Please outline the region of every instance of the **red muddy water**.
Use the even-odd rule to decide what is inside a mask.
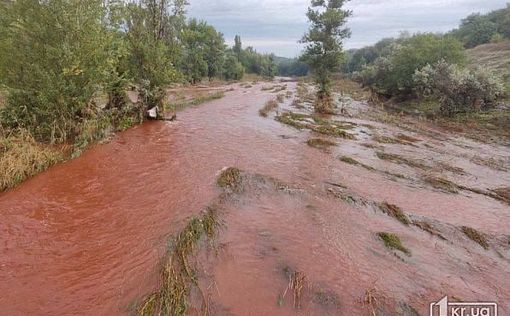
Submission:
[[[225,204],[222,214],[225,227],[219,232],[218,241],[225,249],[214,256],[202,256],[201,285],[209,297],[209,313],[216,315],[369,315],[378,310],[386,315],[416,315],[428,315],[428,305],[446,295],[465,301],[494,301],[499,303],[501,316],[510,312],[510,205],[489,196],[463,190],[455,194],[434,188],[422,180],[426,174],[441,175],[460,185],[485,190],[510,186],[510,173],[475,162],[490,157],[509,162],[510,149],[456,137],[443,131],[428,133],[403,129],[369,120],[361,114],[356,118],[334,118],[359,124],[353,131],[357,140],[333,139],[338,145],[326,151],[307,146],[306,141],[314,135],[257,115],[259,109],[276,94],[262,90],[262,83],[248,88],[237,86],[223,98],[181,112],[176,122],[150,122],[117,135],[110,143],[93,147],[77,159],[57,166],[0,196],[0,315],[131,315],[139,301],[157,285],[159,265],[169,237],[183,227],[187,218],[197,214],[221,193],[215,180],[223,167],[237,167],[247,174],[269,177],[296,189],[289,192],[266,189],[249,189]],[[412,225],[407,226],[381,212],[376,205],[384,201],[397,205],[414,220],[428,222],[443,238]],[[289,271],[298,271],[306,276],[299,309],[295,309],[289,282]],[[417,159],[429,167],[425,170],[377,158],[377,150]],[[377,236],[377,232],[391,232],[398,235],[411,254],[388,249]],[[398,143],[380,144],[373,139],[376,134],[394,136],[400,133],[419,139],[411,145]],[[486,250],[462,233],[461,226],[472,227],[486,234],[490,248]],[[348,156],[376,169],[371,170],[339,161],[338,156]],[[278,111],[294,110],[289,97]],[[367,290],[376,300],[372,305],[365,302]],[[463,172],[445,170],[445,164],[462,168]],[[289,82],[287,90],[294,91],[297,84]],[[363,105],[350,101],[351,108]]]

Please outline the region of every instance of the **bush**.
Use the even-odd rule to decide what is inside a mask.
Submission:
[[[450,64],[444,61],[440,61],[433,66],[428,65],[415,73],[414,78],[417,91],[421,96],[434,98],[439,100],[441,104],[441,112],[446,115],[450,116],[462,112],[469,112],[493,105],[496,100],[504,95],[505,91],[502,81],[488,70],[476,69],[471,70]]]
[[[0,76],[8,91],[7,104],[0,114],[3,122],[7,127],[27,129],[36,139],[44,141],[64,141],[74,136],[75,121],[79,121],[94,104],[94,100],[99,95],[108,94],[118,78],[117,67],[120,53],[118,38],[103,22],[108,14],[99,0],[81,2],[69,1],[40,1],[21,0],[15,1],[4,7],[0,13],[6,20],[0,47]]]
[[[410,95],[414,90],[414,85],[413,76],[415,72],[428,64],[433,64],[441,60],[444,60],[450,63],[463,64],[465,60],[464,50],[462,44],[457,40],[452,37],[432,34],[417,34],[409,38],[402,39],[396,44],[392,46],[394,50],[386,57],[379,57],[372,65],[364,66],[362,71],[355,75],[363,84],[373,87],[377,92],[391,96],[398,95]]]

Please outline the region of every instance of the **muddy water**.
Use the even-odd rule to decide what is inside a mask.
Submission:
[[[274,94],[261,90],[261,84],[226,92],[226,97],[180,113],[177,123],[148,123],[117,135],[110,143],[94,147],[78,159],[58,166],[0,197],[0,312],[7,315],[119,315],[132,313],[133,306],[157,284],[158,263],[163,254],[168,237],[182,227],[189,216],[197,213],[220,193],[214,184],[221,168],[235,166],[248,173],[267,176],[300,189],[291,194],[268,190],[248,190],[222,207],[225,225],[218,238],[225,251],[203,263],[201,284],[208,294],[211,315],[367,315],[375,308],[385,310],[388,316],[411,307],[426,315],[429,303],[448,295],[465,300],[499,301],[503,314],[510,312],[510,255],[508,233],[510,226],[510,206],[486,196],[465,192],[454,195],[434,189],[421,182],[417,170],[377,159],[373,150],[361,145],[371,139],[374,128],[380,133],[410,132],[363,119],[359,122],[374,125],[357,131],[358,141],[337,140],[339,145],[327,152],[306,146],[309,131],[299,131],[258,115],[258,111]],[[413,157],[441,158],[470,171],[466,176],[447,174],[459,183],[495,188],[510,182],[509,173],[474,164],[470,157],[488,148],[502,157],[508,156],[509,150],[457,139],[436,140],[428,136],[420,138],[434,147],[385,145],[385,151]],[[415,227],[407,227],[371,207],[369,203],[348,203],[330,194],[336,187],[325,182],[341,184],[352,195],[374,203],[385,201],[398,205],[408,213],[426,218],[439,227],[449,240],[445,241]],[[300,310],[294,309],[292,295],[288,290],[288,271],[300,271],[307,277]],[[396,232],[413,254],[409,256],[386,249],[375,233],[381,231]],[[492,235],[490,250],[485,250],[455,229],[463,225],[470,226]],[[349,155],[378,169],[405,174],[410,180],[397,179],[338,161],[339,155]],[[366,290],[378,297],[376,307],[362,303]],[[287,83],[289,90],[294,90],[295,83]],[[290,109],[290,98],[282,108]]]

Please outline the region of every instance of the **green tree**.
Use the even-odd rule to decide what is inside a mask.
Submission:
[[[235,53],[231,52],[232,53],[227,53],[227,54],[224,66],[224,78],[227,80],[241,80],[244,74],[244,68],[242,64],[238,61],[237,56]]]
[[[171,48],[168,44],[169,38],[169,29],[168,24],[172,17],[177,18],[184,13],[183,7],[186,2],[175,0],[162,0],[158,1],[152,0],[142,0],[128,4],[125,24],[127,28],[126,37],[128,44],[130,54],[128,63],[131,75],[140,88],[140,93],[145,106],[149,108],[156,106],[162,106],[165,95],[164,86],[172,82],[179,80],[179,75],[173,63],[172,52]]]
[[[333,109],[330,87],[330,77],[331,73],[339,69],[342,63],[343,54],[342,50],[343,40],[350,36],[350,30],[344,26],[352,12],[342,9],[346,0],[311,0],[311,6],[308,10],[307,16],[311,24],[310,28],[301,41],[307,45],[301,59],[308,63],[314,75],[318,88],[317,100],[315,104],[315,111],[322,113],[331,113]]]
[[[242,43],[241,38],[239,35],[235,35],[234,41],[233,52],[237,55],[238,61],[241,61],[242,57],[241,55],[242,53]]]
[[[468,49],[482,44],[489,43],[494,35],[497,31],[497,25],[486,17],[479,14],[473,14],[462,20],[458,35]]]
[[[199,82],[202,78],[206,76],[210,79],[221,75],[224,59],[225,45],[223,35],[214,28],[203,21],[198,21],[195,19],[191,19],[186,27],[182,32],[181,39],[184,46],[185,54],[186,58],[183,63],[182,68],[187,80],[193,83]]]
[[[108,18],[107,6],[100,0],[50,0],[46,1],[28,0],[16,0],[2,6],[2,37],[0,47],[0,76],[8,91],[7,106],[0,112],[2,123],[11,128],[24,128],[30,131],[37,139],[51,142],[64,141],[75,136],[77,123],[85,119],[88,112],[97,110],[94,106],[96,97],[114,88],[109,83],[119,79],[118,68],[119,60],[122,56],[122,46],[116,33],[111,31],[107,24]]]

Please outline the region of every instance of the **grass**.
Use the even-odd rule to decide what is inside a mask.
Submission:
[[[467,237],[476,242],[486,250],[490,249],[489,248],[489,245],[486,238],[485,234],[481,233],[475,229],[470,227],[465,226],[461,227],[461,228],[463,232]]]
[[[497,194],[502,200],[510,204],[510,187],[505,187],[507,188],[502,188],[494,189],[493,192]]]
[[[338,92],[349,95],[355,100],[358,101],[368,100],[370,97],[370,92],[364,89],[357,83],[349,79],[345,78],[340,78],[333,81],[333,91]]]
[[[397,250],[402,252],[408,255],[411,255],[411,253],[407,248],[403,246],[401,241],[399,237],[395,234],[386,232],[380,232],[376,235],[383,241],[385,245],[388,249]]]
[[[427,175],[426,174],[423,178],[424,181],[429,184],[434,188],[445,191],[449,193],[455,193],[455,194],[459,192],[459,186],[456,184],[452,182],[447,179],[437,176]]]
[[[271,112],[277,108],[278,107],[278,103],[275,99],[267,101],[263,108],[259,110],[259,115],[263,117],[267,117],[269,114]]]
[[[190,262],[190,257],[193,253],[202,239],[207,238],[212,239],[220,225],[216,210],[212,208],[208,208],[201,216],[192,218],[181,232],[174,238],[170,248],[164,261],[163,268],[161,274],[161,284],[159,289],[146,297],[144,301],[140,306],[137,315],[142,316],[165,315],[185,315],[189,307],[188,298],[193,286],[198,286],[195,269]]]
[[[410,225],[411,222],[407,215],[397,206],[386,202],[384,202],[379,205],[380,209],[386,214],[396,219],[405,225]]]
[[[375,170],[373,167],[366,165],[358,161],[351,157],[347,156],[343,156],[339,157],[339,160],[345,163],[357,166],[360,166],[366,169],[371,171]]]
[[[430,169],[428,166],[418,161],[410,159],[407,158],[399,155],[387,153],[379,151],[375,153],[379,159],[384,160],[390,161],[397,164],[403,164],[414,168],[418,168],[423,170]]]
[[[311,147],[313,147],[319,149],[326,149],[330,147],[335,146],[338,144],[332,141],[318,138],[312,138],[307,141],[307,144]]]
[[[352,134],[347,132],[346,129],[351,129],[355,126],[353,123],[333,121],[323,119],[317,116],[313,116],[309,115],[296,113],[292,112],[286,112],[276,117],[276,120],[287,125],[294,127],[298,129],[302,129],[306,128],[320,134],[331,136],[340,137],[346,139],[355,139],[355,136]]]
[[[434,236],[436,236],[443,240],[447,240],[442,234],[435,229],[434,229],[430,223],[423,221],[413,221],[413,223],[412,224],[417,227],[424,231],[425,231]]]
[[[220,99],[224,97],[226,92],[222,91],[218,91],[213,93],[198,96],[193,99],[194,100],[177,103],[176,103],[169,105],[169,110],[176,111],[180,111],[190,106],[195,106],[214,100]]]
[[[276,99],[279,103],[283,103],[285,100],[285,94],[278,94]]]
[[[63,151],[50,146],[37,143],[31,135],[25,131],[19,131],[18,133],[4,137],[0,139],[0,192],[14,187],[37,174],[42,172],[51,166],[64,160],[65,156]]]
[[[289,282],[283,294],[279,295],[278,301],[278,305],[283,305],[286,296],[289,290],[292,291],[294,307],[296,309],[301,309],[302,296],[305,285],[307,281],[306,275],[302,272],[298,271],[294,271],[289,267],[284,267],[284,271],[288,276]]]
[[[230,168],[224,169],[218,178],[217,181],[217,185],[222,188],[230,190],[234,192],[238,192],[242,191],[242,177],[241,172],[238,168]]]

